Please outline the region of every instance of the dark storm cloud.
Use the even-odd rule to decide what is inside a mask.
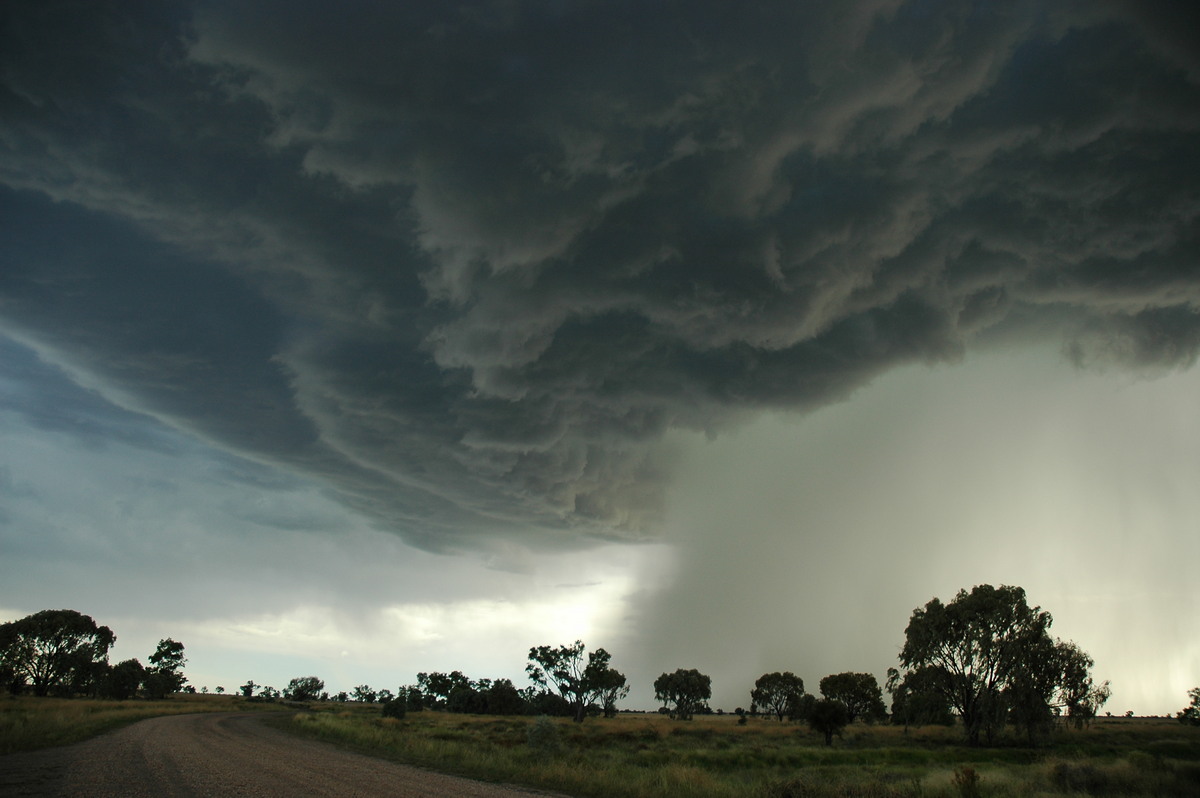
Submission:
[[[0,277],[0,316],[6,329],[114,400],[241,452],[316,477],[381,524],[430,549],[475,545],[481,533],[638,535],[654,522],[671,462],[658,443],[669,428],[717,431],[759,408],[809,409],[840,399],[892,365],[958,359],[973,342],[997,333],[1059,336],[1073,362],[1158,368],[1191,365],[1200,349],[1198,250],[1200,96],[1194,46],[1178,4],[879,2],[847,4],[599,3],[350,4],[302,3],[8,3],[4,12],[0,150],[6,271]]]

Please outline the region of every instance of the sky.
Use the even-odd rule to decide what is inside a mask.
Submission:
[[[184,642],[192,685],[230,688],[318,674],[332,691],[411,684],[419,671],[455,671],[524,684],[527,649],[582,639],[630,678],[629,707],[654,708],[652,679],[679,667],[711,674],[716,708],[744,706],[760,673],[791,669],[815,692],[822,675],[894,667],[912,609],[980,583],[1021,585],[1112,684],[1111,712],[1174,713],[1200,679],[1200,591],[1192,573],[1200,548],[1200,40],[1200,8],[1177,2],[584,2],[86,2],[15,0],[0,7],[0,621],[60,606],[87,613],[118,634],[111,658],[147,657],[163,636]]]

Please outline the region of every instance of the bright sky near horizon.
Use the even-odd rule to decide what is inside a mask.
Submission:
[[[912,609],[978,583],[1021,584],[1113,684],[1112,712],[1174,713],[1200,681],[1200,590],[1189,574],[1200,548],[1200,18],[1191,4],[1164,2],[982,3],[887,0],[806,3],[476,2],[462,4],[274,2],[15,2],[0,8],[0,621],[60,606],[87,612],[119,636],[112,658],[147,657],[162,636],[184,641],[192,684],[227,688],[318,674],[332,690],[410,684],[418,671],[462,670],[473,678],[523,678],[528,647],[582,640],[608,649],[633,686],[628,706],[653,708],[651,681],[662,671],[694,667],[713,676],[714,707],[743,706],[761,672],[792,669],[813,692],[824,674],[893,667]]]

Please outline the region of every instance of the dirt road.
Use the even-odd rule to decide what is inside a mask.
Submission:
[[[414,798],[527,798],[543,794],[442,775],[349,753],[323,743],[292,737],[262,724],[260,714],[198,714],[149,719],[80,744],[30,753],[0,756],[0,796],[69,796],[73,798],[178,798],[244,796],[259,798],[291,798],[347,796]]]

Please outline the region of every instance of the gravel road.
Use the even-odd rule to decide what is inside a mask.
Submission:
[[[69,796],[73,798],[188,798],[203,796],[252,796],[256,798],[295,798],[345,796],[416,798],[527,798],[548,793],[505,787],[448,776],[345,752],[327,744],[293,737],[264,725],[258,713],[173,715],[149,719],[76,745],[0,757],[0,796]]]

